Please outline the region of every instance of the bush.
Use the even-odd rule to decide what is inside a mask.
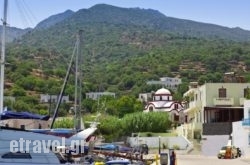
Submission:
[[[152,137],[152,134],[153,133],[149,132],[145,135],[147,135],[147,137]]]
[[[179,145],[175,144],[174,146],[173,144],[173,149],[175,150],[179,150],[180,149]]]

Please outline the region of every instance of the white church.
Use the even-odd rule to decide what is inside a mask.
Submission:
[[[144,109],[144,112],[164,112],[168,113],[171,121],[179,123],[183,123],[185,121],[185,117],[184,112],[183,113],[184,108],[181,102],[172,100],[174,99],[171,93],[168,89],[162,88],[161,88],[154,93],[152,97],[153,99],[152,101],[148,101]]]

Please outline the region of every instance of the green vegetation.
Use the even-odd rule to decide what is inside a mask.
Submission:
[[[168,114],[164,113],[147,113],[138,112],[127,115],[126,114],[123,118],[119,118],[114,116],[104,114],[103,113],[98,121],[101,125],[98,125],[98,134],[102,135],[105,139],[108,142],[112,142],[113,140],[117,140],[121,137],[126,136],[131,136],[132,133],[143,132],[151,132],[153,136],[154,135],[170,136],[170,134],[162,133],[160,134],[156,132],[167,132],[165,131],[171,129],[171,122],[169,119]],[[64,118],[66,119],[59,120],[55,122],[55,127],[58,128],[72,128],[73,126],[73,120],[68,118]],[[93,122],[93,118],[91,114],[87,115],[87,114],[82,118],[87,128],[92,120]]]
[[[128,114],[142,111],[144,105],[136,100],[139,93],[157,91],[161,86],[145,84],[150,80],[157,80],[161,77],[179,77],[183,82],[176,91],[171,91],[175,100],[182,101],[183,93],[187,90],[189,81],[197,81],[201,84],[208,82],[223,82],[223,73],[233,71],[240,75],[245,76],[247,82],[250,81],[249,71],[250,67],[250,33],[241,29],[234,29],[166,17],[155,10],[126,9],[105,5],[98,5],[88,10],[80,10],[74,13],[57,18],[55,23],[51,18],[46,25],[46,19],[43,28],[32,30],[8,45],[6,52],[6,77],[5,96],[15,96],[15,102],[5,101],[5,105],[17,110],[23,110],[45,114],[51,105],[53,111],[54,105],[40,103],[40,94],[58,95],[60,91],[74,45],[78,31],[83,29],[83,43],[80,47],[83,60],[82,70],[84,75],[82,84],[83,88],[82,93],[84,111],[90,113],[101,112],[115,117],[122,118]],[[85,98],[85,92],[107,91],[116,93],[116,99],[110,98],[104,98],[99,103]],[[71,76],[64,94],[69,96],[72,101],[74,97],[74,77]],[[66,103],[60,106],[60,116],[68,115],[68,111],[72,105]]]

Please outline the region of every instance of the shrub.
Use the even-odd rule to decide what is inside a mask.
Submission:
[[[174,146],[173,144],[173,149],[175,150],[179,150],[180,149],[179,145],[175,144]]]

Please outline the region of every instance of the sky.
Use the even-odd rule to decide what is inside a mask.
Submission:
[[[239,27],[246,30],[250,30],[250,0],[9,0],[8,5],[8,12],[7,23],[12,27],[25,28],[30,27],[34,27],[41,21],[49,17],[49,16],[61,13],[69,9],[73,11],[77,11],[80,9],[87,9],[97,4],[109,4],[114,6],[128,8],[132,8],[137,7],[145,9],[152,9],[157,10],[167,16],[171,17],[184,19],[191,20],[199,22],[208,23],[219,25],[232,28],[235,27]],[[3,4],[4,0],[0,0],[0,12],[1,20],[3,17]]]

